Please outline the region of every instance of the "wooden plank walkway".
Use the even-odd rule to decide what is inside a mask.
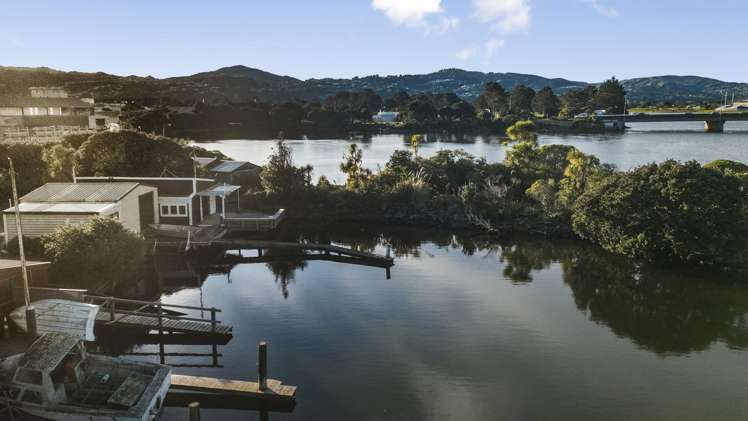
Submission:
[[[383,256],[376,254],[328,244],[284,242],[257,240],[250,240],[228,239],[223,238],[205,242],[197,241],[192,241],[187,248],[187,242],[171,242],[161,241],[154,244],[155,248],[163,247],[174,248],[181,250],[188,248],[193,249],[208,248],[213,248],[231,250],[268,250],[275,249],[298,250],[305,252],[315,252],[319,254],[330,255],[336,255],[340,257],[347,257],[372,262],[379,262],[381,266],[389,267],[394,266],[394,259],[389,256]]]
[[[177,390],[196,391],[198,392],[249,397],[257,399],[276,400],[295,400],[297,386],[283,385],[280,380],[267,379],[267,390],[260,390],[259,383],[246,381],[172,374],[171,379],[171,388]]]
[[[162,318],[162,322],[161,327],[163,331],[169,332],[193,334],[207,335],[226,336],[232,335],[232,327],[216,323],[214,331],[210,322],[204,322],[174,319],[168,318]],[[115,312],[114,322],[111,319],[111,314],[106,311],[100,311],[97,315],[96,322],[97,326],[135,328],[153,330],[157,330],[159,327],[158,317],[152,316],[132,315]]]

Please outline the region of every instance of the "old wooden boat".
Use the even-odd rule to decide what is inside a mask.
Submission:
[[[159,413],[170,386],[171,370],[168,366],[151,363],[128,361],[120,358],[92,355],[87,353],[83,344],[77,337],[61,333],[47,333],[35,341],[25,353],[9,357],[0,362],[0,388],[6,403],[28,414],[51,420],[71,421],[147,421],[155,419]]]
[[[95,341],[94,330],[96,318],[101,306],[74,301],[59,299],[46,299],[36,301],[31,304],[35,309],[37,333],[41,335],[52,332],[64,333],[86,341]],[[21,306],[10,313],[10,319],[23,331],[27,330],[26,311],[27,306]]]

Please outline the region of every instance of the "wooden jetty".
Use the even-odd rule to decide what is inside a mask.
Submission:
[[[177,390],[192,391],[207,393],[214,393],[224,395],[233,395],[257,399],[270,400],[278,399],[282,400],[295,399],[296,390],[296,386],[283,385],[280,380],[267,379],[267,388],[263,390],[258,382],[254,382],[235,380],[171,374],[171,389]]]
[[[232,336],[232,327],[222,323],[216,318],[221,309],[213,308],[167,304],[157,301],[146,301],[126,299],[104,296],[90,295],[84,290],[45,288],[29,288],[33,300],[46,299],[64,299],[98,305],[99,309],[95,323],[97,327],[114,328],[125,328],[149,331],[156,330],[161,335],[176,333],[224,338]],[[191,310],[209,314],[211,318],[189,317],[180,311]]]
[[[229,251],[234,250],[257,250],[257,257],[262,257],[269,250],[288,250],[300,252],[305,260],[329,260],[334,261],[338,258],[344,258],[346,263],[352,263],[359,262],[364,265],[388,268],[394,266],[394,259],[389,256],[389,249],[386,256],[376,254],[328,244],[302,243],[254,240],[227,239],[223,238],[209,241],[160,241],[154,243],[154,249],[181,250],[194,250],[209,249]]]
[[[281,381],[268,378],[267,363],[267,343],[263,341],[258,344],[258,382],[182,375],[171,374],[171,390],[194,392],[216,395],[249,398],[261,401],[272,401],[295,402],[297,386],[283,385]]]
[[[100,306],[100,310],[96,319],[97,326],[152,330],[156,330],[160,332],[179,333],[198,335],[221,336],[232,336],[232,327],[223,324],[217,320],[217,314],[222,310],[211,308],[166,304],[159,301],[154,302],[87,295],[85,297],[87,301]],[[193,310],[210,313],[210,319],[203,318],[189,317],[173,311],[167,312],[166,310]],[[122,307],[135,305],[140,306],[133,310],[124,310]]]

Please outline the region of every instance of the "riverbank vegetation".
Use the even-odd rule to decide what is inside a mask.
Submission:
[[[490,163],[461,151],[444,150],[429,158],[418,156],[417,149],[396,151],[382,170],[373,172],[363,166],[363,152],[353,144],[342,159],[341,170],[348,176],[345,185],[334,185],[322,176],[315,184],[311,182],[311,167],[295,167],[288,147],[281,140],[262,175],[263,184],[243,202],[266,206],[282,206],[302,221],[314,224],[349,222],[438,226],[454,228],[477,227],[499,234],[520,233],[559,237],[576,237],[588,240],[612,252],[647,262],[684,262],[690,265],[740,266],[748,230],[746,181],[748,174],[742,164],[722,161],[705,166],[692,162],[669,161],[641,166],[630,171],[620,171],[570,146],[560,145],[538,146],[533,122],[523,121],[507,130],[513,145],[502,163]]]

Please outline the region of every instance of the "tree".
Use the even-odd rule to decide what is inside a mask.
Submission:
[[[72,148],[63,143],[59,143],[45,149],[42,157],[47,166],[48,173],[51,179],[55,181],[71,181],[75,159],[75,149]]]
[[[364,167],[362,150],[354,143],[349,145],[348,152],[343,156],[344,160],[340,165],[340,170],[347,175],[347,180],[346,185],[349,190],[359,191],[365,189],[372,174],[370,170]]]
[[[591,85],[581,89],[569,91],[561,97],[561,101],[562,107],[561,116],[565,118],[572,118],[577,115],[584,113],[591,113],[595,107],[595,99],[597,95],[597,88]]]
[[[166,174],[177,176],[192,176],[194,172],[193,161],[188,148],[169,138],[152,136],[141,133],[129,131],[105,132],[95,134],[82,144],[75,157],[76,167],[80,175],[95,176],[113,176],[154,177]]]
[[[550,87],[544,87],[534,96],[532,103],[532,108],[535,113],[540,114],[547,118],[551,118],[557,116],[560,110],[560,101],[553,91]]]
[[[483,93],[475,100],[475,108],[482,110],[486,109],[490,111],[492,118],[502,115],[508,111],[509,99],[509,95],[502,85],[494,81],[486,82]]]
[[[510,112],[518,114],[528,114],[532,112],[532,105],[535,94],[534,90],[522,84],[518,84],[512,91],[510,98]]]
[[[292,152],[282,137],[278,141],[275,149],[268,159],[268,163],[264,166],[260,176],[260,182],[262,187],[266,193],[280,196],[283,199],[290,199],[302,192],[311,182],[311,173],[313,169],[311,166],[296,167],[293,165]]]
[[[106,217],[95,217],[85,224],[79,225],[63,225],[55,231],[42,237],[45,253],[52,263],[50,273],[53,284],[69,287],[89,288],[109,282],[113,285],[139,281],[144,274],[145,260],[145,243],[140,236],[124,228],[121,223],[114,219]]]
[[[537,145],[538,136],[537,133],[537,129],[533,121],[527,120],[523,120],[516,123],[508,128],[506,131],[507,136],[514,142],[525,142],[533,145]]]
[[[17,185],[19,196],[26,194],[48,181],[49,177],[46,166],[43,160],[43,149],[41,145],[27,144],[14,144],[12,145],[0,145],[0,199],[2,204],[7,204],[11,194],[8,157],[12,157],[17,175]]]
[[[696,162],[681,163],[670,160],[659,164],[645,165],[629,172],[611,176],[587,188],[574,205],[572,219],[574,231],[581,237],[597,244],[609,251],[645,261],[668,262],[685,262],[695,265],[729,265],[735,262],[744,249],[746,232],[745,195],[741,190],[739,180],[702,167]]]
[[[613,76],[612,78],[602,83],[598,89],[595,99],[595,103],[598,108],[605,110],[609,113],[618,114],[623,114],[625,109],[626,95],[626,91],[623,85]]]

